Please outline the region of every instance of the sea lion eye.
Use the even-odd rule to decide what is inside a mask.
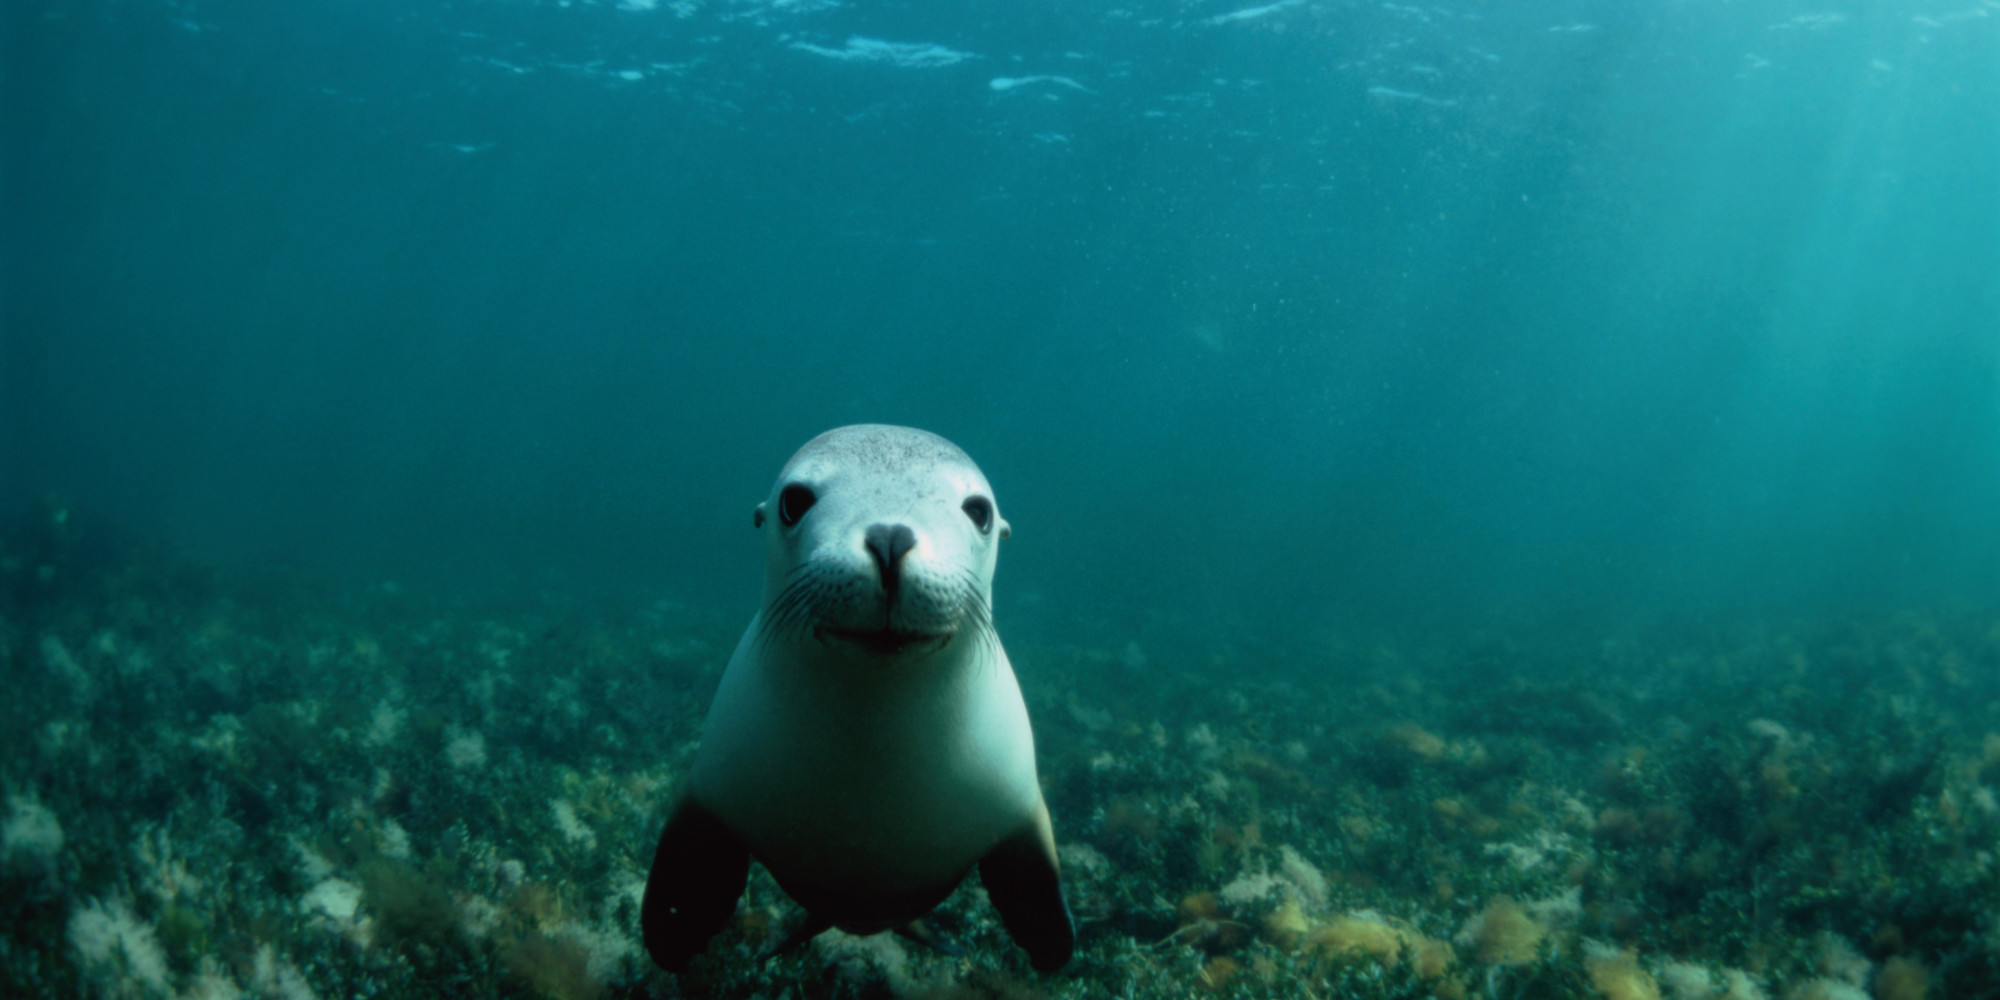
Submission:
[[[964,501],[961,508],[982,534],[990,533],[994,520],[994,509],[991,501],[982,496],[973,496]]]
[[[778,508],[779,519],[785,527],[795,526],[816,501],[816,496],[808,487],[798,484],[793,484],[785,487],[780,494]]]

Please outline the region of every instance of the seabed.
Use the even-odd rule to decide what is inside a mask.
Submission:
[[[395,587],[231,582],[78,518],[44,512],[0,534],[0,793],[0,995],[103,998],[764,997],[1756,998],[1905,1000],[2000,996],[2000,608],[1933,608],[1835,619],[1633,629],[1612,637],[1493,635],[1422,645],[1242,634],[1195,651],[1150,650],[1095,626],[1088,641],[1038,641],[1003,630],[1031,707],[1081,943],[1062,974],[1036,975],[1004,935],[973,878],[933,918],[962,955],[929,952],[894,936],[828,936],[768,963],[753,960],[792,911],[760,871],[736,919],[684,978],[654,970],[639,947],[635,920],[646,866],[672,792],[691,761],[705,707],[748,611],[594,604],[553,594],[501,603],[438,601]]]

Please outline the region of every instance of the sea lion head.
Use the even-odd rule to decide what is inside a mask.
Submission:
[[[976,464],[952,442],[924,430],[884,425],[854,425],[830,430],[807,443],[789,460],[752,520],[766,538],[767,570],[762,625],[766,638],[812,643],[880,657],[916,656],[947,648],[963,637],[991,640],[991,589],[999,541],[1010,534],[988,483]]]

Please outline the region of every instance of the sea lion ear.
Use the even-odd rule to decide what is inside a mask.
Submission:
[[[760,503],[755,508],[753,512],[753,528],[760,528],[764,522],[766,517],[765,510],[765,504]]]
[[[997,537],[1004,540],[1011,536],[1011,525],[1005,518],[998,518]]]

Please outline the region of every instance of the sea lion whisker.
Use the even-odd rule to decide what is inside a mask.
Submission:
[[[971,570],[962,570],[957,576],[955,582],[960,593],[961,631],[971,631],[974,643],[983,651],[982,662],[992,662],[1002,655],[998,634],[993,624],[990,605],[979,583],[979,579]]]
[[[979,584],[979,580],[969,571],[964,571],[959,576],[958,583],[964,594],[962,605],[966,616],[974,628],[989,632],[993,631],[993,624],[990,604]]]
[[[767,641],[803,629],[806,612],[815,588],[815,577],[808,565],[799,567],[772,605],[764,620],[763,638]]]

